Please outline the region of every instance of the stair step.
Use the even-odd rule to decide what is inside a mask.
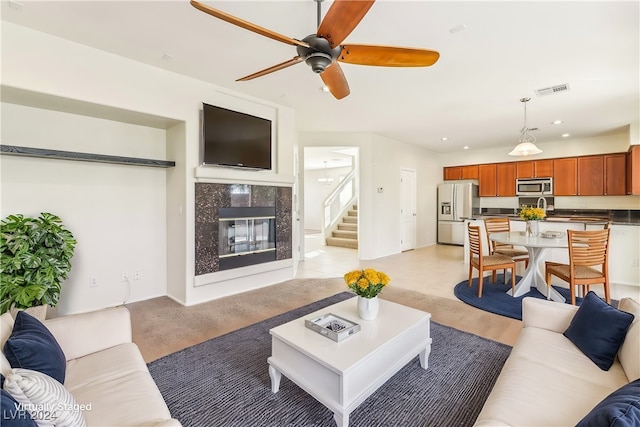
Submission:
[[[358,211],[356,210],[348,210],[347,214],[349,215],[347,216],[353,216],[357,217],[358,213]]]
[[[337,237],[346,238],[357,240],[358,236],[357,231],[343,230],[336,230],[332,232],[333,237]]]
[[[342,230],[357,231],[358,226],[357,223],[338,223],[337,228],[338,226],[338,230]]]
[[[357,216],[355,216],[349,217],[351,216],[347,216],[342,218],[342,222],[345,223],[357,224],[358,220]]]
[[[326,245],[329,246],[333,246],[349,248],[356,249],[358,248],[358,241],[353,239],[348,239],[337,237],[328,237],[326,240]]]

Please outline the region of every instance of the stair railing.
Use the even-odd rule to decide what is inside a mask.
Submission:
[[[343,179],[329,196],[324,201],[322,205],[323,212],[322,219],[322,226],[323,238],[330,236],[337,223],[347,212],[357,199],[357,186],[355,168]]]

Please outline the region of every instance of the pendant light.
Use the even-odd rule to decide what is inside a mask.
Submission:
[[[334,179],[330,177],[328,177],[327,172],[327,161],[324,161],[324,176],[319,178],[318,177],[318,182],[322,185],[330,185],[333,183]]]
[[[521,131],[521,135],[519,140],[519,144],[509,153],[509,155],[516,156],[526,156],[536,154],[543,152],[535,145],[536,138],[532,135],[528,134],[530,129],[527,126],[526,107],[526,103],[532,98],[521,98],[520,100],[524,105],[524,125]]]

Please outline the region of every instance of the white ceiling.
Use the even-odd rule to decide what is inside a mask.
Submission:
[[[378,0],[345,42],[419,47],[440,51],[441,58],[434,66],[423,68],[384,68],[341,64],[351,89],[351,95],[340,101],[319,90],[323,82],[303,63],[245,83],[235,79],[295,57],[295,48],[223,22],[193,8],[188,1],[56,1],[2,0],[2,19],[195,78],[294,108],[300,132],[370,132],[444,153],[460,151],[466,144],[471,150],[493,147],[509,147],[516,144],[525,113],[520,98],[532,97],[527,106],[528,127],[540,129],[533,132],[539,142],[561,141],[560,134],[567,132],[574,139],[622,132],[629,123],[637,123],[640,115],[639,1],[467,1],[416,1]],[[311,0],[263,1],[204,1],[208,5],[287,36],[300,39],[316,31],[316,3]],[[571,87],[568,91],[539,98],[534,90],[566,83]],[[322,4],[324,13],[331,4],[329,0]],[[560,125],[549,124],[558,119],[565,121]]]

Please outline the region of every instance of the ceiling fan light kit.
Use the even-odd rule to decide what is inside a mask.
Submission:
[[[305,63],[310,66],[313,72],[317,73],[321,73],[335,61],[341,53],[342,49],[341,47],[331,48],[329,41],[321,37],[312,34],[303,39],[304,42],[308,43],[309,47],[297,46],[296,49],[299,56],[304,59]]]
[[[524,124],[521,130],[521,135],[519,140],[519,144],[510,152],[508,154],[512,156],[526,156],[531,155],[538,154],[542,152],[535,144],[536,139],[533,135],[529,134],[530,128],[527,127],[526,104],[531,98],[521,98],[520,100],[524,105]]]
[[[336,99],[342,99],[351,93],[345,76],[338,62],[361,65],[393,67],[424,67],[432,65],[439,59],[439,52],[417,48],[404,48],[400,47],[350,44],[348,47],[341,45],[344,40],[361,21],[373,4],[375,0],[334,0],[325,17],[321,20],[321,4],[323,0],[314,0],[317,4],[317,31],[301,40],[288,37],[210,7],[195,0],[190,0],[191,5],[201,11],[231,24],[283,43],[296,46],[297,56],[291,59],[239,79],[236,81],[247,81],[284,69],[303,61],[311,67],[312,71],[318,74]]]

